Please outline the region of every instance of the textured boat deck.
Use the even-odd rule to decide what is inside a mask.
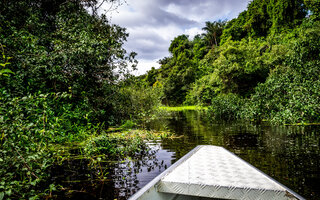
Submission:
[[[200,146],[192,155],[170,172],[163,177],[158,185],[158,192],[170,193],[202,197],[229,199],[299,199],[303,199],[284,186],[280,184],[224,148],[215,146]]]

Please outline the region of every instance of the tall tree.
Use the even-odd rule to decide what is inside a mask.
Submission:
[[[15,96],[22,96],[29,93],[41,92],[45,93],[56,92],[72,92],[73,101],[87,99],[90,105],[97,113],[101,113],[101,119],[105,121],[113,111],[114,107],[110,98],[113,97],[118,84],[118,80],[126,74],[129,68],[128,62],[134,61],[135,52],[129,55],[122,46],[128,36],[124,28],[110,24],[105,16],[89,12],[87,6],[93,7],[93,10],[99,6],[98,1],[83,1],[56,0],[52,1],[44,0],[28,0],[24,1],[0,1],[0,43],[6,46],[7,56],[12,57],[9,67],[16,75],[10,78],[2,77],[0,81],[0,88],[5,86],[8,91]]]
[[[318,11],[319,0],[253,0],[248,5],[248,9],[240,13],[238,17],[228,22],[223,32],[222,37],[222,43],[224,43],[230,38],[233,40],[240,40],[247,37],[266,37],[270,33],[279,33],[284,30],[292,29],[297,25],[301,24],[307,13],[305,3],[312,13],[317,13]]]
[[[226,21],[224,21],[218,20],[220,21],[216,21],[212,22],[208,21],[205,23],[205,27],[204,27],[201,29],[207,32],[205,33],[204,34],[205,39],[207,43],[207,44],[210,48],[214,46],[218,46],[220,42],[220,38],[222,34],[224,28],[226,24]]]

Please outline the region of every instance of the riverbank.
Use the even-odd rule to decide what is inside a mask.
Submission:
[[[160,110],[171,111],[179,111],[194,110],[207,110],[208,108],[209,107],[197,106],[199,105],[196,105],[192,106],[179,106],[175,107],[163,106],[159,107]]]
[[[151,149],[146,145],[150,142],[160,140],[166,138],[173,138],[174,134],[170,132],[146,130],[115,128],[109,128],[107,131],[87,130],[87,134],[81,133],[81,140],[69,138],[62,139],[66,142],[57,143],[53,140],[47,141],[45,146],[40,142],[34,142],[33,149],[39,149],[39,151],[21,152],[17,146],[15,149],[17,155],[6,154],[5,152],[0,152],[4,157],[0,159],[3,164],[0,172],[3,174],[0,186],[0,199],[11,199],[22,198],[25,196],[32,197],[32,199],[53,198],[62,193],[66,194],[73,193],[72,188],[69,188],[64,185],[66,180],[59,182],[61,174],[65,174],[71,175],[65,172],[69,170],[71,162],[73,166],[78,166],[77,168],[73,168],[72,173],[77,174],[101,181],[110,179],[107,171],[111,170],[109,166],[105,166],[102,170],[102,163],[113,163],[128,159],[140,159],[145,155],[150,154]],[[16,163],[22,163],[22,171],[13,173],[9,168],[11,159],[16,159]],[[71,179],[79,180],[84,178],[72,176]],[[17,173],[21,176],[20,180],[15,177]],[[25,191],[22,193],[16,193],[15,191]],[[86,173],[82,172],[85,167]]]

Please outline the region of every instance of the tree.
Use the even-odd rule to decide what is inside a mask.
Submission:
[[[29,93],[40,92],[44,93],[57,92],[72,92],[73,101],[79,101],[88,100],[89,105],[97,114],[99,120],[107,121],[110,116],[117,113],[112,103],[115,99],[111,99],[117,91],[119,79],[125,77],[131,64],[135,64],[134,53],[128,54],[122,46],[128,36],[124,28],[110,24],[105,16],[88,13],[86,5],[91,2],[90,6],[99,6],[97,1],[76,1],[58,0],[52,1],[29,0],[25,1],[1,1],[0,6],[1,15],[0,43],[7,46],[7,55],[12,57],[11,67],[16,75],[10,78],[2,77],[0,81],[0,87],[5,86],[13,96],[22,96]]]
[[[248,31],[245,29],[243,27],[246,22],[247,9],[246,11],[241,12],[238,17],[231,20],[227,22],[224,30],[221,36],[221,40],[220,45],[221,45],[228,41],[227,40],[231,39],[232,40],[240,40],[247,37],[248,35]]]
[[[158,72],[159,74],[158,70],[153,67],[147,72],[147,73],[144,79],[143,80],[144,83],[148,86],[153,86],[153,85],[157,80]]]
[[[222,34],[224,28],[226,24],[226,21],[224,21],[218,20],[220,21],[211,22],[209,21],[205,22],[205,27],[204,27],[201,29],[207,32],[203,34],[207,43],[208,47],[212,48],[214,45],[217,46],[220,44],[220,38]]]
[[[297,25],[301,24],[307,13],[307,11],[303,0],[270,0],[270,2],[267,7],[267,11],[269,15],[271,23],[272,23],[271,32],[281,32],[282,30],[291,29],[295,27]]]
[[[240,40],[244,38],[251,37],[255,37],[255,38],[268,36],[270,33],[274,34],[286,30],[291,29],[300,24],[301,24],[307,13],[306,10],[305,5],[302,0],[254,0],[249,3],[247,10],[241,12],[237,18],[233,19],[227,23],[221,37],[221,44],[225,43],[229,39],[236,40]],[[312,5],[319,5],[311,3],[310,5],[310,9],[314,8]],[[315,8],[315,13],[317,9]]]
[[[305,4],[307,9],[311,12],[311,18],[315,20],[319,20],[320,18],[320,1],[318,0],[304,0],[304,4]]]
[[[195,52],[200,56],[201,52],[201,45],[195,48],[193,42],[189,40],[187,35],[181,35],[174,38],[170,45],[169,51],[172,55],[171,57],[165,58],[159,61],[161,65],[159,71],[158,80],[162,82],[163,95],[162,99],[164,104],[175,105],[181,104],[184,102],[186,94],[189,88],[191,83],[195,81],[196,75]]]

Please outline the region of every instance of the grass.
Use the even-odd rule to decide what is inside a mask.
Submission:
[[[146,130],[125,130],[127,131],[115,132],[114,132],[108,135],[110,137],[115,138],[130,139],[140,138],[144,140],[156,140],[165,138],[169,138],[174,137],[173,133],[169,132],[161,131],[156,131],[150,130],[152,131]]]
[[[147,150],[147,141],[151,141],[160,140],[166,138],[174,138],[174,134],[170,132],[160,131],[155,131],[132,129],[125,130],[113,132],[107,132],[97,135],[91,137],[87,140],[82,143],[81,145],[83,148],[85,154],[90,157],[91,156],[98,155],[102,153],[108,155],[109,158],[124,158],[127,156],[131,157],[142,150]]]
[[[304,122],[306,123],[299,123],[289,124],[285,124],[283,125],[290,126],[316,126],[320,125],[320,123],[310,123]]]
[[[82,142],[76,142],[65,144],[52,144],[49,146],[49,150],[57,153],[56,155],[58,162],[69,159],[73,160],[78,158],[85,159],[93,159],[97,157],[100,157],[101,153],[105,154],[109,159],[119,158],[124,159],[126,155],[133,155],[141,150],[141,148],[147,148],[148,141],[155,141],[168,138],[169,139],[173,139],[176,137],[172,132],[164,131],[144,130],[136,129],[109,128],[108,130],[99,134],[94,134],[88,137]]]
[[[193,110],[207,110],[208,108],[209,107],[195,106],[185,106],[171,107],[163,106],[158,108],[161,110],[172,111],[178,111]]]

